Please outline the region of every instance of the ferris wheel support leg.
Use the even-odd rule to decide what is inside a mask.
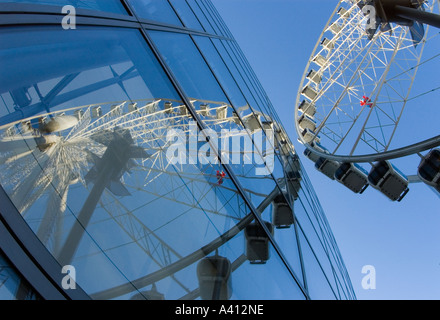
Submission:
[[[411,8],[410,8],[397,5],[394,8],[394,12],[398,17],[406,19],[413,21],[416,21],[439,28],[440,28],[440,15]]]
[[[68,236],[64,246],[60,252],[58,260],[61,265],[69,265],[74,255],[85,232],[85,230],[100,199],[102,194],[106,188],[107,182],[102,180],[107,180],[105,175],[101,175],[103,179],[94,185],[94,186],[77,217],[77,221],[72,228]]]
[[[94,181],[94,185],[83,206],[77,217],[77,221],[74,224],[67,238],[58,258],[61,265],[65,265],[69,264],[74,256],[98,203],[105,189],[109,187],[111,182],[118,182],[120,178],[126,169],[129,159],[134,158],[147,158],[145,151],[133,145],[131,136],[129,131],[125,129],[113,131],[113,137],[101,159],[95,165],[95,169],[97,177]]]

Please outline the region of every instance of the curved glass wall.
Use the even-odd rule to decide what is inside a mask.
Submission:
[[[61,22],[63,15],[44,5],[61,6],[73,1],[48,1],[35,10],[37,1],[0,1],[0,11],[16,12],[21,22],[0,19],[0,83],[0,184],[17,211],[34,232],[36,237],[55,258],[60,267],[69,266],[75,269],[75,282],[93,299],[351,299],[355,296],[333,236],[311,185],[279,119],[234,39],[209,1],[130,0],[126,1],[81,1],[101,11],[95,16],[78,4],[75,29],[68,29],[49,21],[44,26],[44,11],[49,10]],[[123,8],[127,14],[114,19],[115,8]],[[34,12],[30,15],[21,15],[23,8]]]

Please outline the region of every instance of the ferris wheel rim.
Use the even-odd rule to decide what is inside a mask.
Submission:
[[[379,153],[356,155],[349,156],[345,155],[331,154],[325,153],[315,149],[311,144],[305,144],[306,149],[315,154],[328,160],[336,161],[342,163],[346,162],[357,163],[369,163],[386,160],[390,160],[399,158],[411,155],[428,150],[435,148],[440,146],[440,135],[421,141],[410,145],[395,149],[386,151]]]

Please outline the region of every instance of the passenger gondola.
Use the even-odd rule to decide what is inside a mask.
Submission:
[[[440,190],[440,149],[433,149],[423,158],[418,167],[418,175],[423,182],[439,190]]]
[[[359,165],[355,163],[350,163],[346,162],[342,163],[335,173],[335,179],[342,184],[355,193],[361,194],[365,191],[368,186],[368,172]]]
[[[409,182],[408,178],[393,165],[389,161],[383,160],[385,161],[380,161],[374,164],[368,176],[368,180],[370,185],[374,188],[378,190],[386,196],[393,201],[401,201],[406,194],[407,194],[409,190],[408,186]]]

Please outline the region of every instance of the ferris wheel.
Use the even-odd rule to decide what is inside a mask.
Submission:
[[[155,99],[148,100],[112,102],[71,108],[29,118],[2,126],[0,138],[0,178],[12,201],[32,227],[40,240],[63,265],[79,258],[77,252],[83,238],[87,237],[88,229],[110,219],[150,260],[156,270],[126,285],[93,294],[96,299],[108,299],[133,294],[137,288],[152,287],[131,298],[163,299],[155,284],[168,276],[186,299],[194,299],[200,296],[205,299],[230,297],[230,274],[245,262],[264,263],[268,258],[268,252],[241,253],[232,262],[218,255],[219,248],[246,229],[248,246],[252,247],[252,239],[258,237],[259,251],[265,235],[254,222],[254,215],[247,211],[241,196],[218,165],[207,164],[201,168],[196,165],[183,167],[183,163],[174,164],[167,159],[166,151],[172,142],[167,134],[174,129],[185,135],[194,134],[194,122],[183,102],[174,100]],[[205,233],[216,227],[216,222],[224,220],[235,222],[218,237],[187,255],[181,251],[179,242],[161,235],[161,230],[175,224],[180,216],[195,214],[201,211],[209,220]],[[243,122],[228,104],[191,100],[204,120],[216,133],[227,127],[255,129],[261,124],[258,115],[248,114],[242,109]],[[293,224],[293,214],[276,187],[270,194],[264,194],[248,189],[244,191],[263,200],[257,209],[261,212],[272,204],[281,214],[273,217],[274,221],[267,226],[285,228]],[[142,213],[145,207],[159,201],[173,203],[177,211],[157,225]],[[185,277],[174,274],[200,260],[201,284],[195,290]],[[210,283],[219,275],[209,276],[216,268],[216,262],[226,268],[223,286],[216,298]],[[226,130],[227,138],[249,135],[247,130]],[[236,175],[247,179],[249,167],[237,166]],[[104,214],[105,219],[96,221],[93,216]],[[243,156],[254,151],[242,149]],[[266,250],[270,246],[266,238]],[[269,176],[259,179],[273,179]],[[74,208],[76,202],[82,205]],[[72,216],[77,222],[72,224]],[[214,252],[214,256],[205,257]]]
[[[424,1],[404,1],[398,2],[386,1],[341,0],[323,30],[311,55],[302,78],[297,96],[295,110],[295,125],[299,141],[306,147],[305,155],[315,163],[315,167],[332,179],[340,182],[356,193],[362,193],[368,185],[378,189],[391,199],[400,201],[408,191],[409,178],[392,164],[389,160],[415,154],[420,154],[440,145],[439,133],[424,135],[418,133],[427,131],[423,124],[417,128],[417,118],[414,118],[413,135],[409,140],[399,128],[407,114],[413,114],[422,105],[430,107],[422,98],[438,99],[439,84],[429,80],[430,69],[439,68],[439,31],[428,24],[439,26],[439,4],[438,0]],[[371,164],[371,171],[367,172],[360,163]],[[433,175],[429,181],[431,186],[437,187],[437,182]]]

